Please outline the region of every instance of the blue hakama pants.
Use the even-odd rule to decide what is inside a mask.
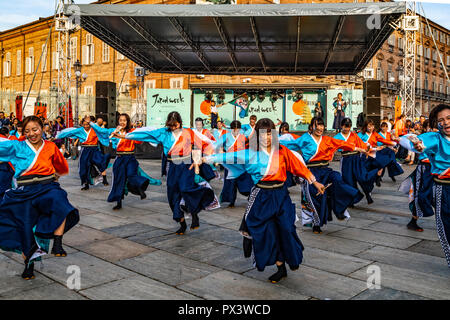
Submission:
[[[375,180],[377,175],[378,169],[367,170],[366,159],[364,155],[358,155],[354,155],[346,156],[341,158],[341,170],[342,180],[347,184],[357,189],[357,184],[359,184],[365,195],[373,191]],[[356,205],[356,202],[352,203]]]
[[[64,234],[79,222],[79,213],[68,201],[67,194],[56,181],[46,184],[36,184],[25,186],[15,189],[11,189],[7,191],[0,205],[0,247],[5,250],[9,251],[22,252],[28,257],[33,246],[36,242],[35,237],[43,239],[51,239],[55,230],[66,220]]]
[[[438,236],[440,240],[447,262],[447,263],[450,268],[450,247],[449,243],[450,235],[450,184],[441,184],[434,181],[433,191],[434,195],[435,213]]]
[[[95,166],[100,173],[104,172],[108,167],[109,162],[111,158],[111,154],[104,154],[96,147],[83,147],[81,153],[79,161],[79,173],[82,185],[85,184],[90,183],[90,172],[91,166]]]
[[[14,171],[11,167],[8,162],[4,162],[0,163],[0,202],[5,192],[12,187],[12,182],[14,175]]]
[[[186,207],[187,207],[190,213],[196,214],[203,210],[214,201],[214,191],[211,189],[195,183],[195,172],[194,168],[189,171],[190,164],[169,162],[169,168],[167,176],[167,191],[168,201],[173,214],[173,219],[178,222],[184,217],[184,212],[181,210],[180,205],[181,199],[184,199]]]
[[[241,175],[235,179],[227,179],[228,174],[228,170],[225,168],[224,175],[224,182],[222,191],[220,197],[220,202],[228,202],[234,205],[237,197],[237,190],[241,194],[248,197],[254,185],[253,181],[250,175],[246,172]]]
[[[316,180],[325,186],[332,182],[332,185],[326,189],[324,194],[316,196],[318,191],[312,184],[303,189],[305,189],[308,202],[314,206],[315,213],[313,219],[315,225],[323,226],[328,221],[332,221],[332,211],[336,214],[344,214],[348,207],[349,206],[360,201],[364,197],[359,190],[344,182],[340,173],[332,170],[331,168],[325,167],[311,167],[310,170],[316,178]]]
[[[121,155],[116,157],[113,167],[113,174],[112,187],[107,200],[109,202],[117,202],[122,200],[125,193],[125,189],[136,195],[140,195],[141,191],[145,192],[150,182],[150,180],[138,174],[139,164],[134,155]]]
[[[240,230],[248,232],[252,239],[252,242],[254,262],[258,271],[264,271],[265,267],[273,265],[278,261],[285,262],[292,268],[296,268],[302,263],[304,247],[297,234],[295,225],[296,215],[295,205],[291,200],[286,185],[276,189],[263,189],[255,186],[250,194],[249,201]]]

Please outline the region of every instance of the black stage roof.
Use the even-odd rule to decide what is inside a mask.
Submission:
[[[197,74],[224,74],[228,75],[247,74],[274,75],[324,75],[355,74],[361,71],[393,31],[389,23],[397,21],[406,10],[406,2],[396,2],[378,3],[351,3],[256,5],[154,5],[150,4],[136,5],[129,4],[125,5],[70,5],[65,8],[65,15],[80,14],[82,27],[139,65],[153,72],[164,73]],[[367,28],[368,21],[375,24],[375,28]]]

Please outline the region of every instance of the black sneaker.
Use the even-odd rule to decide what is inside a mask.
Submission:
[[[234,203],[230,203],[228,206],[228,208],[234,208],[235,207]]]
[[[191,213],[192,217],[192,221],[190,229],[193,230],[198,229],[199,227],[199,219],[198,214]]]
[[[122,202],[120,201],[118,201],[116,206],[113,207],[113,210],[120,210],[122,207]]]
[[[34,262],[30,263],[29,263],[27,259],[25,262],[25,268],[21,276],[24,280],[30,280],[35,278],[34,271]]]
[[[64,236],[56,236],[55,234],[54,239],[54,241],[53,246],[51,252],[51,254],[53,254],[57,257],[66,257],[67,255],[66,251],[63,249],[62,244],[62,237]]]
[[[342,220],[341,221],[346,219],[345,215],[341,213],[337,214],[338,213],[335,214],[338,220]]]
[[[314,234],[319,234],[323,233],[323,232],[320,227],[321,226],[313,226],[313,227],[312,229]]]
[[[379,176],[377,176],[375,182],[377,187],[381,187],[381,177]]]
[[[287,272],[285,264],[284,263],[280,266],[277,266],[278,271],[276,273],[269,277],[269,281],[273,282],[271,283],[276,283],[280,281],[282,278],[287,277]]]
[[[181,223],[180,221],[180,225],[181,225],[179,229],[176,232],[177,235],[184,235],[185,232],[187,227],[186,221],[182,221]]]
[[[243,245],[244,257],[247,258],[251,257],[252,249],[252,239],[246,238],[248,237],[243,237]]]
[[[396,181],[395,177],[391,177],[392,181],[395,182],[396,182]]]
[[[105,186],[109,186],[109,184],[107,180],[107,177],[105,176],[103,176],[103,185]]]
[[[89,184],[86,183],[84,187],[83,187],[80,189],[84,191],[85,190],[89,190]]]
[[[410,222],[407,224],[407,228],[411,230],[419,232],[423,232],[424,230],[424,229],[420,227],[417,223],[417,220],[413,218],[412,218]]]
[[[140,194],[141,200],[145,199],[147,197],[146,193],[142,190],[140,190]]]
[[[374,202],[370,194],[368,193],[365,194],[367,201],[367,202],[369,205],[373,203]]]

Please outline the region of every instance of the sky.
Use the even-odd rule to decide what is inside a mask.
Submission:
[[[48,17],[54,14],[55,6],[55,0],[0,0],[0,31],[4,31],[39,19],[39,17]],[[430,0],[425,0],[427,1],[422,3],[427,18],[449,29],[450,29],[450,19],[447,18],[450,14],[450,0],[434,0],[434,3],[430,3]],[[75,0],[75,2],[80,4],[93,2],[93,0]]]

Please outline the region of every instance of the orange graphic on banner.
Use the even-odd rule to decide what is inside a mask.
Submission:
[[[205,115],[209,116],[211,113],[211,100],[205,100],[201,103],[200,107],[200,111]]]
[[[34,108],[34,115],[40,117],[44,117],[42,118],[47,119],[47,105],[39,102],[36,102]]]
[[[304,100],[299,100],[293,103],[292,109],[295,114],[301,116],[302,118],[302,123],[308,123],[311,121],[312,117],[311,112],[307,104]]]

